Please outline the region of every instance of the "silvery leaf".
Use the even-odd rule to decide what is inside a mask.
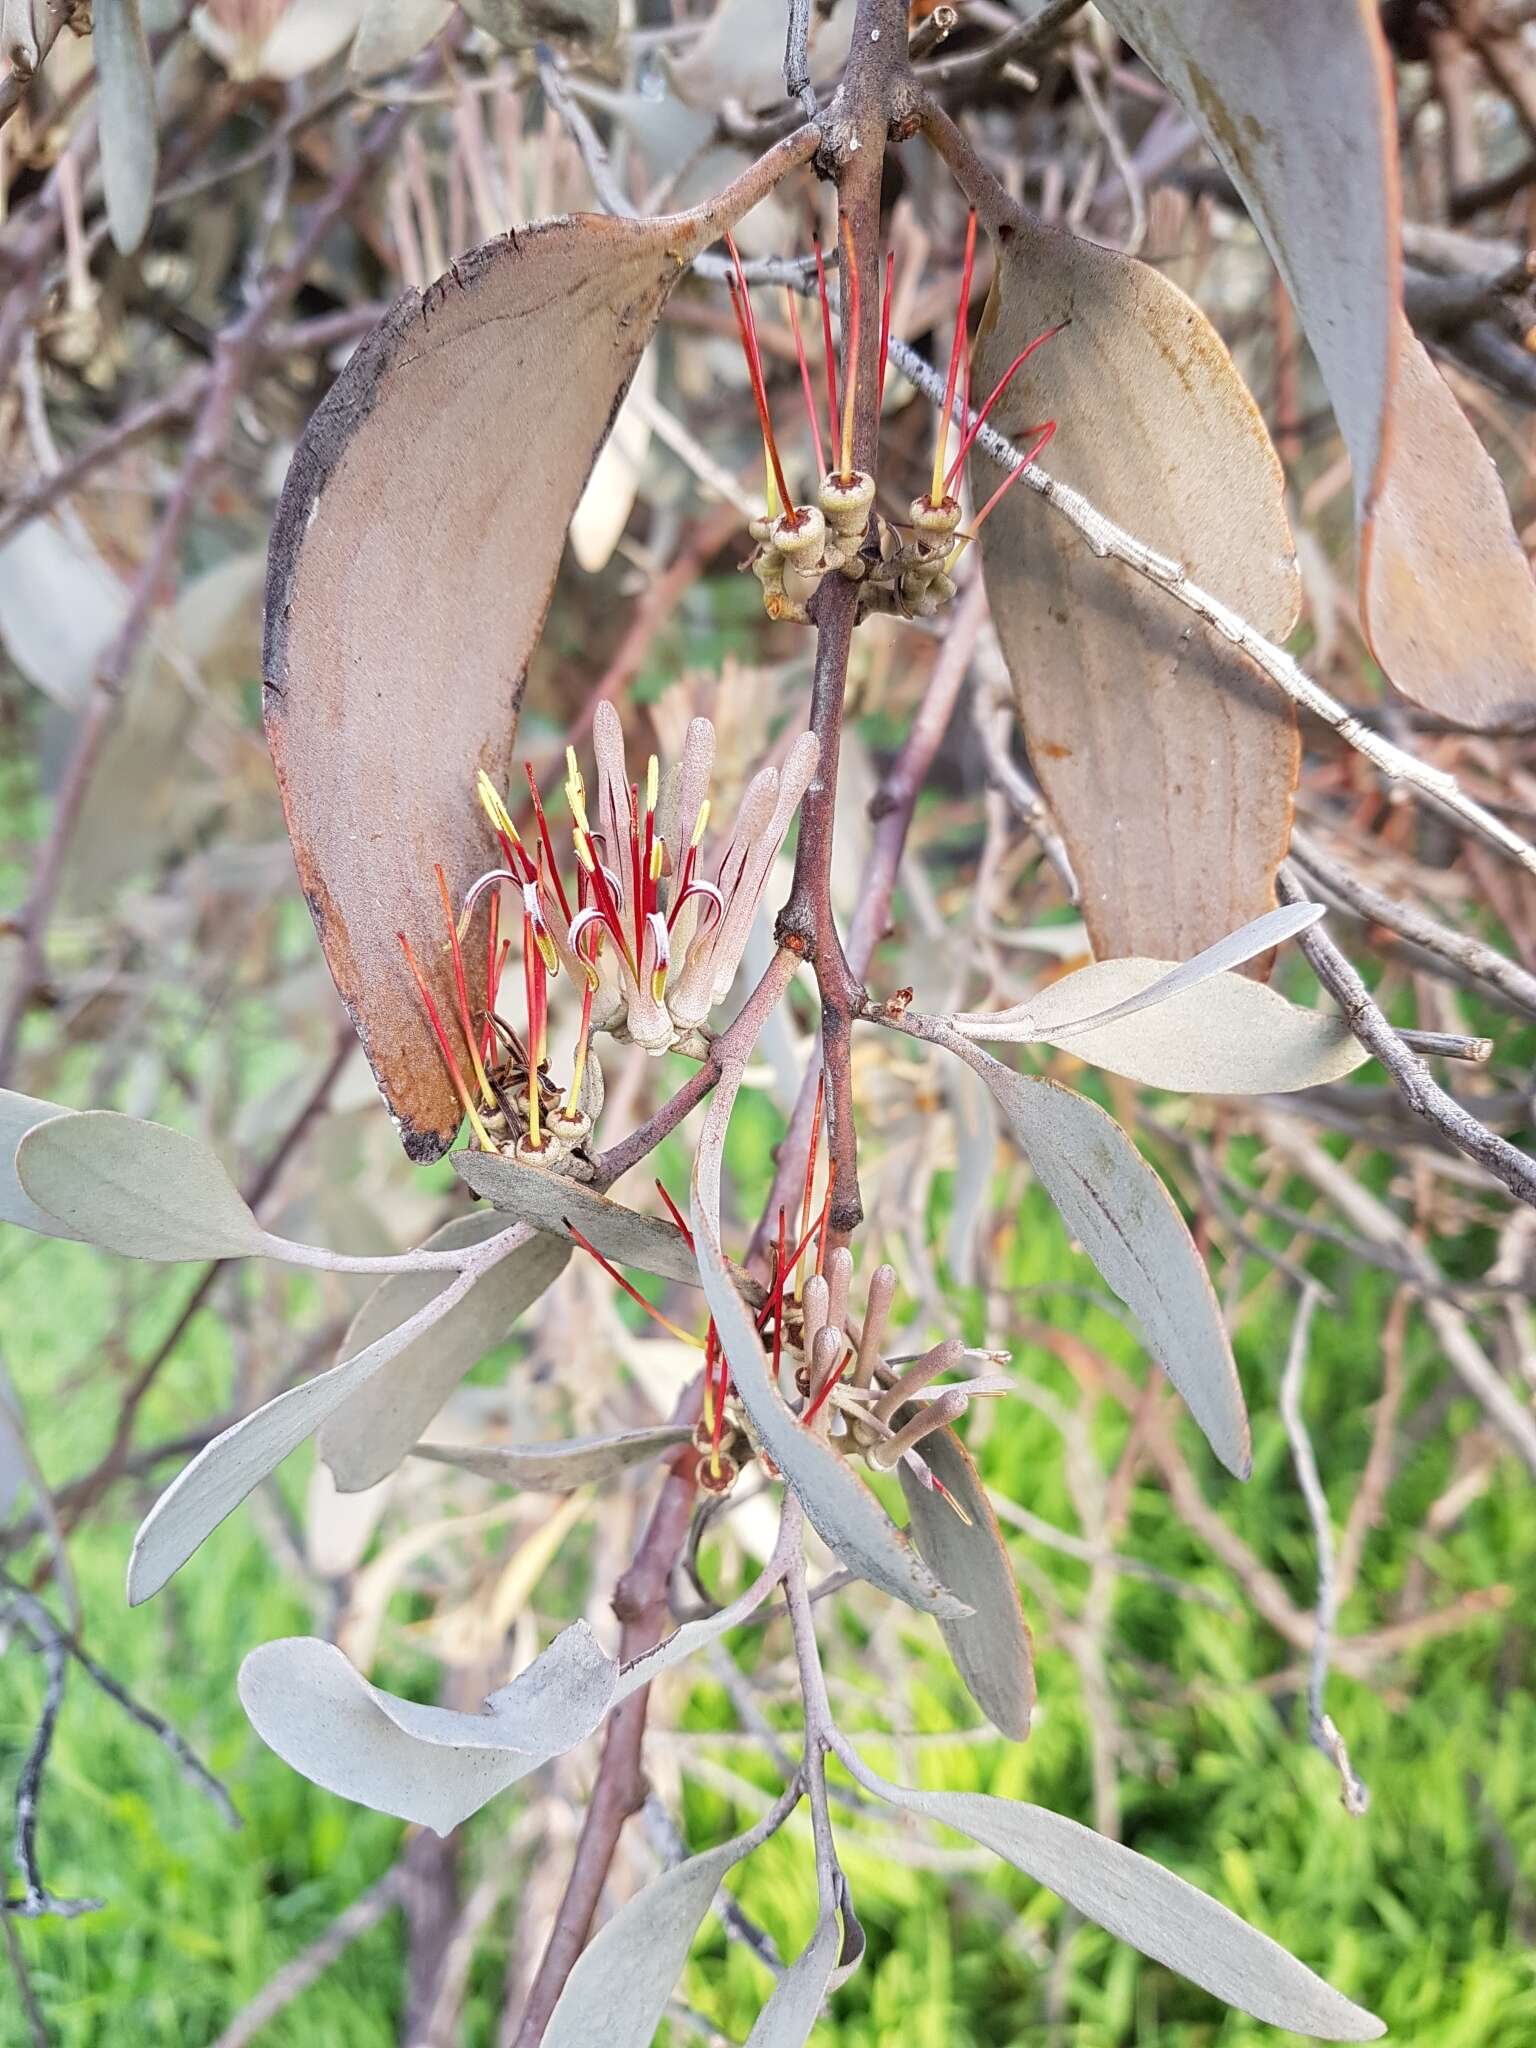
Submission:
[[[447,1288],[424,1303],[417,1312],[352,1358],[316,1378],[291,1389],[231,1426],[202,1450],[161,1495],[138,1531],[129,1565],[128,1601],[135,1605],[155,1594],[241,1501],[332,1413],[457,1305],[475,1284],[478,1275],[471,1271],[456,1274]]]
[[[964,1833],[1061,1897],[1087,1918],[1232,2006],[1271,2024],[1329,2040],[1370,2041],[1386,2032],[1381,2021],[1343,1996],[1267,1936],[1250,1927],[1222,1905],[1164,1867],[1074,1821],[1040,1807],[978,1794],[920,1792],[875,1780],[874,1787],[895,1804]]]
[[[991,1504],[968,1452],[948,1427],[923,1438],[919,1456],[970,1518],[969,1526],[942,1495],[928,1488],[904,1460],[896,1467],[909,1512],[911,1533],[921,1554],[973,1612],[964,1618],[940,1620],[939,1627],[954,1663],[973,1698],[996,1727],[1016,1741],[1027,1738],[1035,1692],[1032,1647],[1010,1561]]]
[[[634,1464],[654,1459],[688,1441],[692,1432],[682,1427],[665,1426],[629,1431],[607,1436],[543,1444],[462,1446],[421,1443],[415,1453],[420,1457],[468,1470],[481,1477],[529,1491],[560,1493],[612,1477]]]
[[[841,1934],[836,1914],[826,1913],[819,1919],[810,1941],[783,1973],[752,2029],[745,2048],[803,2048],[817,2019],[839,1960]]]
[[[968,1046],[965,1056],[988,1083],[1039,1181],[1110,1287],[1137,1316],[1150,1348],[1227,1469],[1243,1479],[1252,1471],[1248,1420],[1230,1345],[1208,1276],[1183,1218],[1161,1182],[1117,1123],[1097,1105],[1050,1081],[1018,1074]]]
[[[662,1277],[697,1285],[697,1264],[677,1226],[658,1218],[643,1216],[564,1176],[482,1151],[460,1151],[453,1155],[453,1166],[463,1180],[495,1208],[543,1231],[568,1236],[572,1224],[605,1256],[617,1264]]]
[[[97,72],[103,182],[108,223],[114,245],[125,256],[138,247],[147,230],[153,205],[158,153],[153,67],[141,18],[139,0],[95,0],[93,39]]]
[[[124,1256],[161,1261],[239,1257],[270,1252],[282,1243],[263,1230],[216,1157],[195,1139],[164,1126],[106,1110],[60,1114],[29,1131],[16,1150],[16,1173],[23,1189],[44,1212],[68,1226],[69,1233]]]
[[[456,1712],[407,1701],[369,1684],[333,1644],[297,1637],[268,1643],[248,1654],[241,1667],[238,1690],[247,1714],[262,1740],[304,1777],[350,1800],[428,1826],[444,1836],[504,1788],[591,1735],[609,1709],[618,1669],[583,1622],[568,1627],[517,1679],[488,1698],[482,1714]]]
[[[6,1089],[0,1089],[0,1220],[41,1234],[78,1240],[80,1233],[39,1206],[28,1194],[17,1175],[15,1161],[19,1145],[29,1132],[47,1121],[72,1114],[66,1106],[31,1097]]]
[[[560,1275],[572,1252],[568,1240],[538,1232],[496,1264],[455,1307],[392,1359],[327,1419],[319,1437],[319,1450],[342,1492],[364,1491],[396,1469],[459,1383],[486,1353],[505,1340],[515,1323]],[[356,1357],[439,1296],[454,1277],[447,1271],[391,1274],[360,1308],[341,1346],[339,1363]],[[427,1240],[424,1250],[456,1249],[480,1243],[507,1226],[502,1215],[481,1212],[454,1219]]]

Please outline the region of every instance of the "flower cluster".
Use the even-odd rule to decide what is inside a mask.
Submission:
[[[852,446],[858,366],[857,351],[849,346],[841,409],[826,280],[819,244],[816,253],[833,465],[827,464],[795,293],[785,288],[819,481],[815,504],[796,504],[788,487],[773,430],[754,312],[735,242],[726,236],[736,273],[730,290],[764,443],[767,510],[748,527],[757,547],[749,565],[762,585],[765,610],[771,619],[806,622],[811,601],[827,575],[837,574],[860,584],[859,612],[883,611],[911,618],[930,618],[954,597],[953,567],[1000,499],[1056,432],[1056,421],[1043,422],[1021,468],[1011,471],[962,535],[957,490],[962,467],[979,430],[1023,363],[1061,327],[1050,328],[1019,353],[964,431],[953,459],[948,460],[949,428],[958,393],[964,419],[970,420],[969,304],[975,252],[976,216],[970,214],[953,344],[929,490],[911,499],[905,532],[875,510],[876,479],[853,465]],[[848,239],[843,251],[845,338],[858,335],[861,282],[854,248]],[[889,346],[893,264],[887,253],[879,351],[879,389],[883,398]]]
[[[398,935],[477,1145],[541,1164],[579,1170],[602,1088],[590,1050],[592,1033],[603,1030],[656,1056],[674,1049],[700,1056],[707,1050],[706,1019],[731,988],[773,865],[816,767],[819,743],[806,731],[790,744],[781,767],[764,767],[748,784],[731,834],[709,836],[715,727],[702,716],[690,722],[680,758],[665,775],[652,754],[642,782],[630,778],[619,714],[604,700],[593,717],[595,787],[590,796],[573,749],[568,750],[565,789],[575,873],[563,877],[550,822],[531,769],[526,769],[533,828],[521,834],[493,781],[481,770],[475,790],[505,863],[482,874],[467,892],[457,918],[439,867],[460,1026],[469,1078],[405,933]],[[569,1085],[561,1090],[548,1077],[549,984],[563,969],[583,988],[581,1018]],[[525,1033],[516,1033],[497,1004],[512,942],[500,933],[503,889],[520,900]],[[462,946],[481,898],[488,899],[487,943],[478,1021]]]
[[[819,1430],[846,1456],[859,1456],[874,1470],[891,1472],[900,1464],[968,1521],[966,1511],[932,1471],[917,1449],[925,1437],[961,1418],[972,1399],[1010,1392],[1012,1380],[995,1370],[952,1382],[944,1377],[972,1359],[997,1368],[1008,1362],[1008,1353],[974,1351],[957,1338],[941,1342],[918,1356],[884,1356],[898,1276],[888,1263],[877,1268],[869,1283],[861,1325],[850,1322],[853,1257],[844,1246],[828,1251],[828,1219],[835,1176],[830,1175],[819,1213],[811,1214],[817,1152],[813,1139],[797,1238],[791,1244],[785,1209],[780,1210],[768,1282],[755,1306],[755,1327],[776,1384],[807,1429]],[[705,1493],[729,1494],[746,1464],[759,1457],[772,1475],[775,1467],[756,1441],[747,1411],[732,1394],[729,1365],[712,1317],[701,1340],[664,1316],[577,1230],[576,1241],[642,1309],[673,1337],[703,1351],[703,1399],[694,1439],[700,1457],[698,1484]],[[689,1225],[658,1179],[657,1193],[692,1249]]]

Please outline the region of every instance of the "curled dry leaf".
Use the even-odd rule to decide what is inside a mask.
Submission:
[[[611,1261],[660,1277],[698,1285],[698,1266],[681,1232],[670,1222],[642,1215],[564,1176],[512,1159],[477,1151],[456,1153],[453,1164],[461,1179],[502,1214],[514,1216],[539,1230],[567,1237],[572,1225]]]
[[[66,1106],[0,1088],[0,1221],[45,1235],[78,1240],[82,1233],[38,1205],[21,1183],[17,1173],[16,1156],[21,1143],[33,1129],[46,1122],[73,1114]]]
[[[583,1622],[568,1627],[517,1679],[489,1697],[480,1715],[412,1703],[369,1684],[334,1645],[305,1637],[268,1642],[246,1656],[239,1677],[240,1699],[257,1733],[286,1763],[316,1784],[365,1806],[447,1833],[505,1788],[596,1730],[612,1702],[619,1669]]]
[[[1182,1216],[1164,1186],[1114,1119],[1092,1102],[1043,1078],[1020,1075],[958,1038],[951,1045],[986,1081],[1042,1186],[1109,1286],[1137,1317],[1152,1352],[1222,1462],[1237,1478],[1248,1478],[1252,1463],[1248,1420],[1231,1348],[1209,1277]]]
[[[517,1319],[538,1300],[563,1270],[572,1249],[566,1240],[539,1232],[500,1261],[415,1343],[394,1354],[369,1382],[331,1414],[321,1430],[318,1448],[342,1493],[352,1493],[372,1487],[397,1468],[457,1386],[487,1352],[506,1339]],[[359,1310],[341,1347],[338,1363],[355,1358],[434,1300],[453,1279],[447,1271],[390,1275]],[[499,1214],[457,1217],[427,1240],[425,1250],[448,1250],[480,1243],[507,1226]]]
[[[424,293],[406,292],[348,363],[300,441],[277,512],[270,552],[264,661],[266,725],[300,878],[334,977],[412,1158],[429,1161],[452,1145],[461,1113],[397,941],[400,928],[412,936],[442,1009],[453,1007],[448,949],[424,943],[443,928],[434,862],[458,899],[495,852],[470,796],[477,769],[504,785],[530,657],[543,624],[571,515],[666,299],[691,260],[810,152],[814,134],[779,144],[706,208],[642,222],[583,216],[545,223],[473,250]]]
[[[949,1653],[973,1698],[996,1727],[1016,1741],[1027,1738],[1035,1695],[1032,1646],[1009,1557],[992,1507],[969,1452],[949,1428],[941,1429],[922,1440],[920,1456],[969,1520],[965,1520],[944,1497],[927,1488],[904,1461],[897,1467],[917,1548],[949,1586],[974,1609],[972,1615],[938,1622]]]
[[[1326,2040],[1371,2041],[1387,2031],[1380,2020],[1339,1993],[1269,1937],[1248,1926],[1224,1906],[1162,1866],[1072,1820],[1040,1807],[979,1794],[917,1792],[861,1771],[862,1781],[893,1803],[967,1835],[1064,1899],[1085,1917],[1228,2004],[1273,2025]]]
[[[1241,652],[1116,562],[1096,558],[1080,535],[1016,489],[1001,500],[980,532],[989,600],[1033,762],[1071,856],[1095,953],[1181,958],[1271,907],[1275,871],[1286,850],[1299,757],[1293,709]],[[1172,283],[1141,262],[1039,224],[1022,212],[993,210],[989,225],[999,248],[997,274],[976,341],[973,389],[988,391],[1028,342],[1062,320],[1073,324],[1030,358],[992,414],[995,425],[1027,446],[1032,425],[1057,420],[1049,467],[1106,514],[1176,560],[1273,639],[1284,639],[1296,615],[1298,589],[1280,468],[1258,410],[1209,321]],[[983,457],[972,454],[973,488],[986,497],[995,479]]]
[[[152,62],[141,17],[140,0],[95,0],[93,38],[97,72],[102,172],[107,218],[113,243],[120,253],[128,254],[138,247],[147,230],[152,210],[158,163],[158,135]]]
[[[1176,95],[1231,178],[1276,262],[1319,363],[1353,466],[1361,545],[1361,610],[1373,651],[1398,690],[1439,715],[1473,727],[1536,718],[1536,593],[1496,472],[1464,414],[1401,312],[1396,98],[1377,0],[1289,0],[1284,7],[1232,8],[1220,0],[1104,0],[1102,11]]]
[[[944,1618],[959,1618],[971,1610],[940,1582],[886,1514],[873,1493],[819,1434],[801,1425],[770,1380],[760,1338],[727,1271],[719,1241],[720,1163],[731,1094],[722,1090],[713,1100],[695,1159],[691,1209],[700,1278],[730,1371],[733,1390],[744,1406],[760,1444],[776,1464],[816,1530],[847,1568],[906,1604]]]
[[[635,1464],[650,1461],[687,1442],[692,1432],[683,1427],[664,1426],[621,1432],[610,1436],[526,1445],[418,1445],[416,1456],[467,1470],[481,1477],[527,1491],[560,1493],[611,1478]]]

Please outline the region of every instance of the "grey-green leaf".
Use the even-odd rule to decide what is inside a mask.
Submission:
[[[746,2048],[802,2048],[817,2020],[839,1958],[841,1933],[836,1914],[825,1913],[819,1920],[809,1943],[786,1969],[761,2012],[747,2040]]]
[[[485,1354],[505,1339],[517,1320],[541,1297],[567,1264],[572,1248],[566,1239],[538,1232],[500,1261],[449,1312],[387,1362],[383,1368],[329,1416],[320,1433],[318,1448],[342,1493],[366,1490],[396,1469],[456,1387]],[[454,1277],[445,1271],[390,1275],[360,1308],[339,1351],[340,1364],[357,1357],[440,1295]],[[454,1219],[428,1239],[424,1249],[447,1250],[478,1244],[507,1226],[501,1214],[481,1212]]]
[[[610,1706],[618,1668],[582,1621],[568,1627],[515,1681],[490,1696],[481,1715],[456,1712],[407,1701],[369,1684],[335,1646],[307,1637],[268,1642],[246,1656],[239,1675],[240,1698],[257,1733],[287,1764],[318,1785],[364,1805],[446,1833],[509,1785],[594,1732]]]
[[[954,1024],[966,1037],[991,1042],[1044,1042],[1088,1062],[1150,1086],[1186,1093],[1249,1094],[1293,1091],[1337,1080],[1358,1068],[1368,1056],[1340,1015],[1297,1006],[1269,987],[1234,973],[1217,973],[1160,998],[1152,992],[1169,978],[1168,963],[1141,958],[1098,962],[1052,985],[1018,1014],[992,1020],[980,1014],[958,1017]]]
[[[1228,1471],[1243,1479],[1252,1469],[1247,1415],[1229,1341],[1205,1267],[1179,1211],[1160,1181],[1116,1122],[1094,1103],[1048,1080],[1020,1075],[967,1046],[967,1057],[991,1089],[1041,1184],[1110,1287],[1136,1315],[1152,1351]]]
[[[727,1872],[756,1847],[761,1833],[756,1830],[678,1864],[629,1900],[599,1932],[575,1964],[546,2030],[542,2048],[650,2048],[670,1994],[684,1968],[691,1944]]]
[[[26,1135],[43,1123],[72,1114],[66,1106],[0,1088],[0,1220],[40,1234],[79,1240],[81,1233],[39,1206],[24,1188],[16,1172],[16,1153]]]
[[[272,1251],[278,1242],[264,1232],[216,1157],[195,1139],[167,1127],[106,1110],[59,1115],[30,1130],[16,1151],[16,1172],[25,1193],[70,1233],[121,1255],[159,1261],[240,1257]]]
[[[485,1152],[465,1150],[453,1154],[453,1167],[472,1189],[499,1210],[539,1229],[568,1237],[571,1224],[613,1263],[696,1286],[699,1270],[682,1234],[672,1223],[642,1215],[570,1178]]]
[[[635,1464],[652,1460],[688,1441],[691,1432],[683,1427],[664,1426],[623,1432],[608,1436],[528,1445],[417,1445],[416,1456],[468,1470],[479,1476],[528,1491],[562,1493],[613,1477]]]
[[[951,1430],[944,1427],[923,1440],[919,1456],[969,1517],[969,1526],[943,1496],[926,1487],[905,1460],[897,1468],[909,1512],[911,1534],[919,1550],[945,1583],[973,1609],[971,1616],[939,1620],[939,1627],[956,1667],[978,1706],[1003,1733],[1020,1742],[1028,1736],[1035,1691],[1032,1647],[1011,1563],[992,1507],[970,1455]]]
[[[128,1567],[128,1603],[136,1605],[156,1593],[239,1503],[334,1411],[455,1307],[477,1282],[473,1270],[455,1275],[448,1288],[433,1296],[413,1315],[359,1354],[316,1378],[291,1389],[230,1427],[201,1451],[162,1494],[139,1529]]]
[[[1067,1901],[1084,1916],[1232,2006],[1270,2024],[1328,2040],[1371,2041],[1386,2032],[1381,2021],[1339,1993],[1270,1938],[1247,1925],[1225,1907],[1162,1866],[1072,1820],[1039,1807],[978,1794],[920,1792],[880,1782],[879,1790],[894,1803],[964,1833]]]
[[[108,223],[114,246],[125,256],[137,248],[146,233],[152,211],[158,159],[153,66],[141,18],[139,0],[96,0],[93,35],[97,71],[103,182]]]
[[[760,1441],[802,1503],[813,1526],[848,1568],[909,1606],[944,1617],[957,1617],[970,1611],[936,1577],[887,1516],[879,1501],[821,1436],[801,1426],[770,1381],[760,1340],[725,1267],[718,1231],[720,1157],[723,1134],[712,1111],[696,1155],[692,1195],[692,1227],[698,1253],[698,1272],[730,1368],[733,1387],[744,1405]]]

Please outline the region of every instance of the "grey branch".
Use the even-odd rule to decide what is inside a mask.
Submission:
[[[1317,1545],[1318,1579],[1315,1631],[1311,1650],[1308,1695],[1309,1733],[1314,1744],[1335,1765],[1341,1780],[1341,1800],[1347,1812],[1358,1818],[1369,1809],[1369,1791],[1354,1769],[1343,1738],[1324,1705],[1330,1650],[1337,1612],[1336,1557],[1331,1521],[1311,1442],[1301,1411],[1311,1326],[1318,1299],[1317,1289],[1309,1285],[1301,1292],[1280,1389],[1280,1407],[1302,1491],[1313,1526]]]

